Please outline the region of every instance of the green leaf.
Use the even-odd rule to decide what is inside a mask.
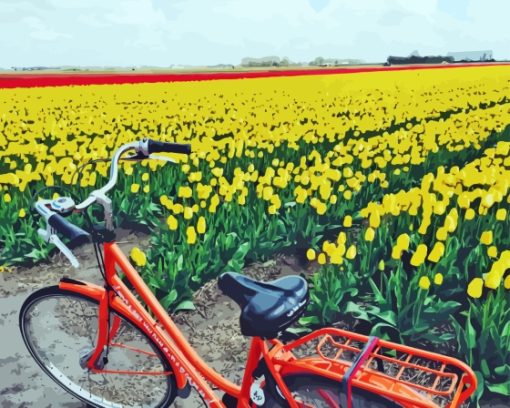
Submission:
[[[475,349],[477,346],[476,336],[476,332],[472,325],[471,320],[471,315],[470,312],[466,321],[466,326],[465,331],[467,346],[470,349]]]
[[[174,289],[172,289],[167,295],[162,298],[160,302],[165,309],[168,309],[177,298],[177,291]]]
[[[475,391],[474,395],[477,400],[479,400],[483,394],[485,387],[485,381],[483,375],[479,371],[475,371],[475,374],[477,378],[477,381],[478,385],[476,390]]]
[[[506,365],[500,366],[495,368],[494,371],[497,375],[502,376],[506,375],[510,380],[510,365],[508,364],[504,364]]]
[[[194,304],[191,300],[183,300],[174,308],[174,312],[180,311],[182,310],[186,311],[195,310],[196,308]]]
[[[482,373],[484,377],[485,378],[489,378],[491,371],[488,364],[486,359],[482,359],[480,366],[481,368]]]
[[[506,337],[510,336],[510,321],[508,321],[503,328],[502,332],[501,333],[501,337]]]
[[[378,319],[393,327],[397,326],[397,317],[395,313],[391,310],[387,310],[376,313],[372,312],[367,312],[372,315]]]
[[[302,317],[298,320],[299,324],[306,326],[309,325],[319,324],[320,322],[318,317],[316,316],[309,316],[305,317]]]
[[[487,388],[492,392],[498,394],[500,394],[506,396],[510,396],[510,381],[505,381],[507,382],[495,384],[487,383],[486,384]]]
[[[311,332],[311,329],[307,327],[290,327],[292,328],[288,328],[284,331],[291,333],[292,334],[300,335],[305,334]]]
[[[371,322],[371,320],[367,312],[360,307],[360,306],[355,303],[351,301],[350,301],[348,302],[347,303],[345,310],[344,308],[345,313],[351,313],[358,319],[366,321]]]
[[[243,261],[250,249],[250,245],[249,242],[246,242],[239,246],[239,247],[234,254],[233,257],[236,261],[241,262]]]

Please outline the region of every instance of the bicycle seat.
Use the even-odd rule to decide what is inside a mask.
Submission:
[[[218,284],[221,291],[235,301],[241,308],[240,324],[242,334],[246,336],[255,336],[265,338],[275,338],[279,332],[284,330],[297,320],[305,310],[309,300],[307,283],[305,279],[299,276],[286,276],[270,282],[260,282],[240,274],[232,272],[226,272],[219,277]]]

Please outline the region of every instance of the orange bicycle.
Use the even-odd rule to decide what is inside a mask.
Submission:
[[[307,281],[300,276],[287,276],[271,282],[260,282],[235,273],[225,273],[219,277],[219,288],[241,306],[240,326],[243,334],[252,338],[242,383],[237,385],[224,378],[205,363],[190,345],[114,241],[111,200],[105,194],[116,185],[119,161],[126,152],[134,150],[135,154],[124,158],[134,160],[153,158],[153,153],[162,152],[190,154],[190,145],[167,143],[145,139],[120,146],[112,159],[109,182],[103,188],[94,191],[79,205],[70,197],[39,201],[33,206],[46,222],[46,228],[38,231],[45,240],[56,245],[76,268],[79,264],[69,247],[59,239],[57,232],[73,242],[92,240],[105,285],[101,286],[64,277],[57,286],[42,289],[29,296],[22,306],[19,319],[23,339],[32,356],[45,372],[69,393],[93,407],[168,407],[178,396],[187,397],[193,386],[208,407],[300,407],[385,408],[390,407],[421,408],[458,407],[476,390],[477,382],[474,373],[467,365],[453,358],[334,328],[322,328],[292,342],[284,343],[277,336],[299,318],[309,303]],[[90,234],[66,220],[65,216],[75,212],[87,214],[85,210],[95,202],[104,208],[105,224],[94,225]],[[218,396],[213,388],[224,391]]]

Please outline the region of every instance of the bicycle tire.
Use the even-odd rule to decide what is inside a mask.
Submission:
[[[340,382],[316,375],[302,374],[284,376],[284,381],[296,401],[306,407],[323,408],[348,408],[341,405],[340,397],[343,393]],[[402,406],[381,396],[353,387],[352,390],[352,406],[356,408],[401,408]],[[266,388],[264,408],[290,407],[281,393],[273,378],[269,377]]]
[[[174,400],[177,392],[175,378],[172,374],[144,375],[93,373],[80,365],[80,357],[94,349],[97,338],[99,304],[96,300],[89,297],[52,286],[36,291],[25,300],[20,311],[19,321],[22,337],[30,353],[37,363],[52,379],[69,393],[92,407],[106,408],[133,407],[147,407],[156,408],[169,406]],[[104,369],[166,373],[173,371],[170,364],[156,345],[130,318],[115,310],[110,310],[110,321],[119,317],[119,328],[110,342],[111,346]],[[136,348],[128,350],[125,346]]]

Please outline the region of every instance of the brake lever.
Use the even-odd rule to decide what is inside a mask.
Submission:
[[[79,268],[80,265],[78,260],[72,252],[60,239],[56,234],[51,233],[50,228],[46,230],[42,229],[38,229],[38,233],[41,238],[46,242],[54,244],[69,261],[74,268]]]
[[[176,161],[168,157],[156,155],[151,154],[149,157],[151,159],[153,159],[165,161],[172,163],[177,163]]]
[[[141,153],[137,153],[135,154],[120,158],[119,161],[140,161],[146,159],[148,159],[149,158]]]
[[[147,156],[142,153],[138,153],[120,159],[120,160],[133,161],[140,161],[148,159],[153,159],[165,161],[172,163],[177,163],[176,161],[168,157],[151,154],[151,155]]]

